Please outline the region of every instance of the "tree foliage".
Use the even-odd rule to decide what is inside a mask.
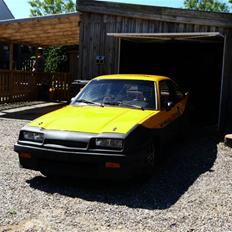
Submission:
[[[76,10],[74,2],[71,0],[29,0],[29,2],[28,2],[31,7],[30,12],[31,12],[31,16],[40,16],[56,14],[73,12]]]
[[[229,12],[229,6],[225,3],[218,0],[185,0],[184,3],[185,8],[189,9],[198,10],[206,11],[223,12]],[[229,1],[232,2],[232,0]]]
[[[62,64],[64,59],[63,60],[64,55],[62,47],[53,47],[55,48],[46,49],[44,54],[46,59],[45,70],[45,72],[55,72],[60,71],[59,68]]]
[[[65,46],[53,47],[45,50],[44,54],[45,60],[46,58],[45,68],[45,72],[65,72],[69,66],[68,59],[69,61],[68,54],[70,50],[76,50],[78,46],[74,45],[69,45],[71,46]]]

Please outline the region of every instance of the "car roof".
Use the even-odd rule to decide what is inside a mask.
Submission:
[[[163,80],[170,80],[170,78],[164,76],[154,75],[138,74],[110,74],[112,75],[107,75],[99,76],[93,79],[101,80],[99,79],[118,79],[135,80],[140,80],[155,81],[157,82]]]

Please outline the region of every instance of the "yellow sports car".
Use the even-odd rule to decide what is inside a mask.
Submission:
[[[181,125],[181,119],[184,114],[188,97],[180,89],[174,81],[167,77],[150,75],[126,75],[119,74],[115,75],[110,75],[100,76],[90,81],[81,91],[77,96],[72,99],[71,104],[63,108],[47,114],[31,122],[21,129],[18,141],[15,145],[14,149],[19,155],[19,160],[21,167],[38,171],[47,176],[54,176],[58,175],[69,176],[100,177],[130,177],[137,173],[150,174],[155,166],[160,145],[165,141],[176,135]]]

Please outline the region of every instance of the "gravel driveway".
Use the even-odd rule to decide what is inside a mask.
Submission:
[[[38,172],[27,170],[19,169],[17,156],[13,150],[13,146],[17,139],[19,129],[24,125],[26,121],[10,119],[0,119],[0,231],[77,231],[188,231],[232,231],[232,150],[219,143],[216,135],[212,132],[198,134],[170,148],[172,155],[159,169],[153,178],[143,183],[119,183],[107,181],[69,181],[65,180],[53,182],[44,177]]]

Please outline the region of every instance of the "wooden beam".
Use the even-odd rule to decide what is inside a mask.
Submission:
[[[9,48],[9,70],[12,71],[13,69],[13,56],[14,50],[13,52],[14,46],[14,44],[12,43],[10,43]]]
[[[12,102],[13,94],[14,82],[13,77],[14,79],[13,72],[13,61],[14,57],[13,56],[14,52],[13,48],[14,50],[14,44],[12,43],[10,43],[9,48],[9,68],[10,74],[9,79],[10,77],[9,81],[10,91],[11,95],[10,93],[10,99]]]
[[[62,35],[69,34],[67,35],[74,34],[79,34],[77,29],[75,28],[70,29],[72,30],[68,29],[60,30],[45,29],[42,31],[34,31],[34,33],[30,33],[29,31],[19,31],[18,33],[16,32],[7,32],[9,31],[2,32],[0,29],[0,34],[3,33],[1,36],[1,38],[6,38],[10,37],[17,38],[23,38],[35,37],[39,36],[40,37],[45,37],[53,35],[53,37],[57,35]]]
[[[43,26],[32,26],[28,27],[28,26],[13,28],[9,26],[8,28],[2,28],[0,25],[0,32],[2,32],[2,35],[0,36],[5,36],[15,34],[22,34],[26,33],[35,34],[35,33],[40,34],[44,34],[48,32],[53,33],[65,31],[64,32],[68,31],[71,32],[78,32],[78,24],[61,24],[63,25],[55,26],[51,25]]]
[[[222,132],[223,131],[227,128],[228,129],[232,129],[232,124],[231,120],[232,114],[232,107],[231,103],[232,99],[232,54],[232,32],[228,32],[225,36],[224,48],[223,61],[222,75],[221,86],[220,107],[219,108],[219,128]]]
[[[78,33],[74,34],[74,33],[68,31],[66,32],[59,31],[57,32],[48,32],[44,34],[39,33],[31,34],[30,33],[27,37],[25,34],[22,34],[20,33],[13,36],[10,34],[9,34],[2,36],[2,39],[10,39],[12,38],[18,40],[22,40],[39,39],[44,39],[48,41],[50,39],[54,39],[54,37],[58,38],[67,37],[65,38],[72,37],[78,37],[79,35]]]
[[[0,22],[1,25],[6,24],[12,23],[13,24],[18,23],[22,23],[24,24],[28,22],[45,22],[50,20],[54,20],[58,19],[59,20],[61,19],[62,21],[65,20],[73,18],[78,19],[80,18],[80,14],[77,12],[75,12],[73,13],[60,14],[54,15],[42,16],[26,18],[23,19],[3,20]]]
[[[44,40],[44,41],[39,40],[32,42],[30,39],[29,41],[23,40],[1,40],[0,38],[0,42],[4,42],[5,43],[10,41],[11,42],[17,44],[23,44],[31,46],[35,46],[50,47],[54,46],[71,45],[75,45],[79,44],[79,39],[75,39],[71,40],[71,39],[67,41],[68,40],[61,40],[57,39],[57,40],[48,41]]]

